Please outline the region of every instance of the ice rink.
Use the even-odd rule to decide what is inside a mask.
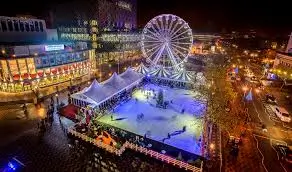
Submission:
[[[201,155],[200,140],[199,142],[202,132],[202,117],[205,105],[193,99],[194,94],[193,91],[180,89],[174,89],[167,87],[150,84],[147,84],[141,89],[135,91],[132,98],[128,101],[121,104],[116,107],[113,112],[113,122],[111,119],[110,115],[106,115],[100,118],[99,121],[112,125],[117,127],[143,136],[147,134],[148,137],[160,142],[173,146],[198,155]],[[169,104],[166,109],[156,107],[156,100],[154,95],[156,94],[156,99],[160,89],[163,90],[164,101],[169,101]],[[137,116],[143,114],[144,118],[137,119]],[[184,126],[186,127],[186,131],[182,131]],[[168,132],[171,136],[168,140]]]

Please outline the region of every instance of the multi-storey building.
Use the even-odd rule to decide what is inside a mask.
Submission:
[[[1,16],[0,21],[0,91],[9,92],[18,92],[32,90],[44,87],[48,87],[54,85],[59,85],[63,84],[68,85],[86,81],[90,79],[91,73],[96,69],[95,50],[88,48],[87,43],[78,41],[74,42],[58,42],[56,36],[57,34],[54,29],[47,29],[45,21],[33,18],[13,17],[5,17]]]
[[[112,63],[117,63],[115,62],[121,63],[134,61],[142,57],[142,56],[139,43],[141,39],[140,33],[136,32],[130,32],[132,33],[124,32],[105,32],[100,35],[99,41],[102,46],[99,50],[98,57],[98,62],[99,64]]]
[[[32,19],[20,17],[12,17],[0,16],[0,42],[4,43],[8,43],[23,42],[23,43],[28,42],[41,42],[46,40],[46,25],[44,20],[36,19]]]
[[[87,48],[86,44],[77,43],[61,43],[59,42],[56,44],[23,45],[21,46],[2,46],[1,51],[0,66],[1,64],[0,77],[0,91],[9,92],[19,92],[38,89],[39,88],[57,85],[63,83],[67,83],[67,86],[77,83],[85,82],[89,80],[93,71],[96,67],[95,60],[95,51]]]
[[[120,31],[120,30],[124,31],[131,30],[137,28],[137,7],[136,0],[99,0],[98,3],[98,17],[100,28],[101,30],[108,31]]]

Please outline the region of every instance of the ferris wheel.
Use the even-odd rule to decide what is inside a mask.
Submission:
[[[147,59],[150,64],[154,66],[162,66],[166,68],[178,68],[182,67],[183,62],[185,62],[190,52],[191,48],[193,42],[192,31],[189,26],[184,20],[179,17],[175,15],[169,14],[164,14],[157,16],[151,20],[147,23],[143,30],[142,37],[141,45],[143,54]]]

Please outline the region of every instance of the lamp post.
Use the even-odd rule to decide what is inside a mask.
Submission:
[[[57,103],[57,106],[59,106],[59,96],[57,92],[55,95]]]

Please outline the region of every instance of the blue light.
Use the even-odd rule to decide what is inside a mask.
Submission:
[[[8,166],[9,168],[13,170],[16,170],[16,167],[10,162],[9,161]]]
[[[150,74],[147,74],[147,77],[150,77]]]

